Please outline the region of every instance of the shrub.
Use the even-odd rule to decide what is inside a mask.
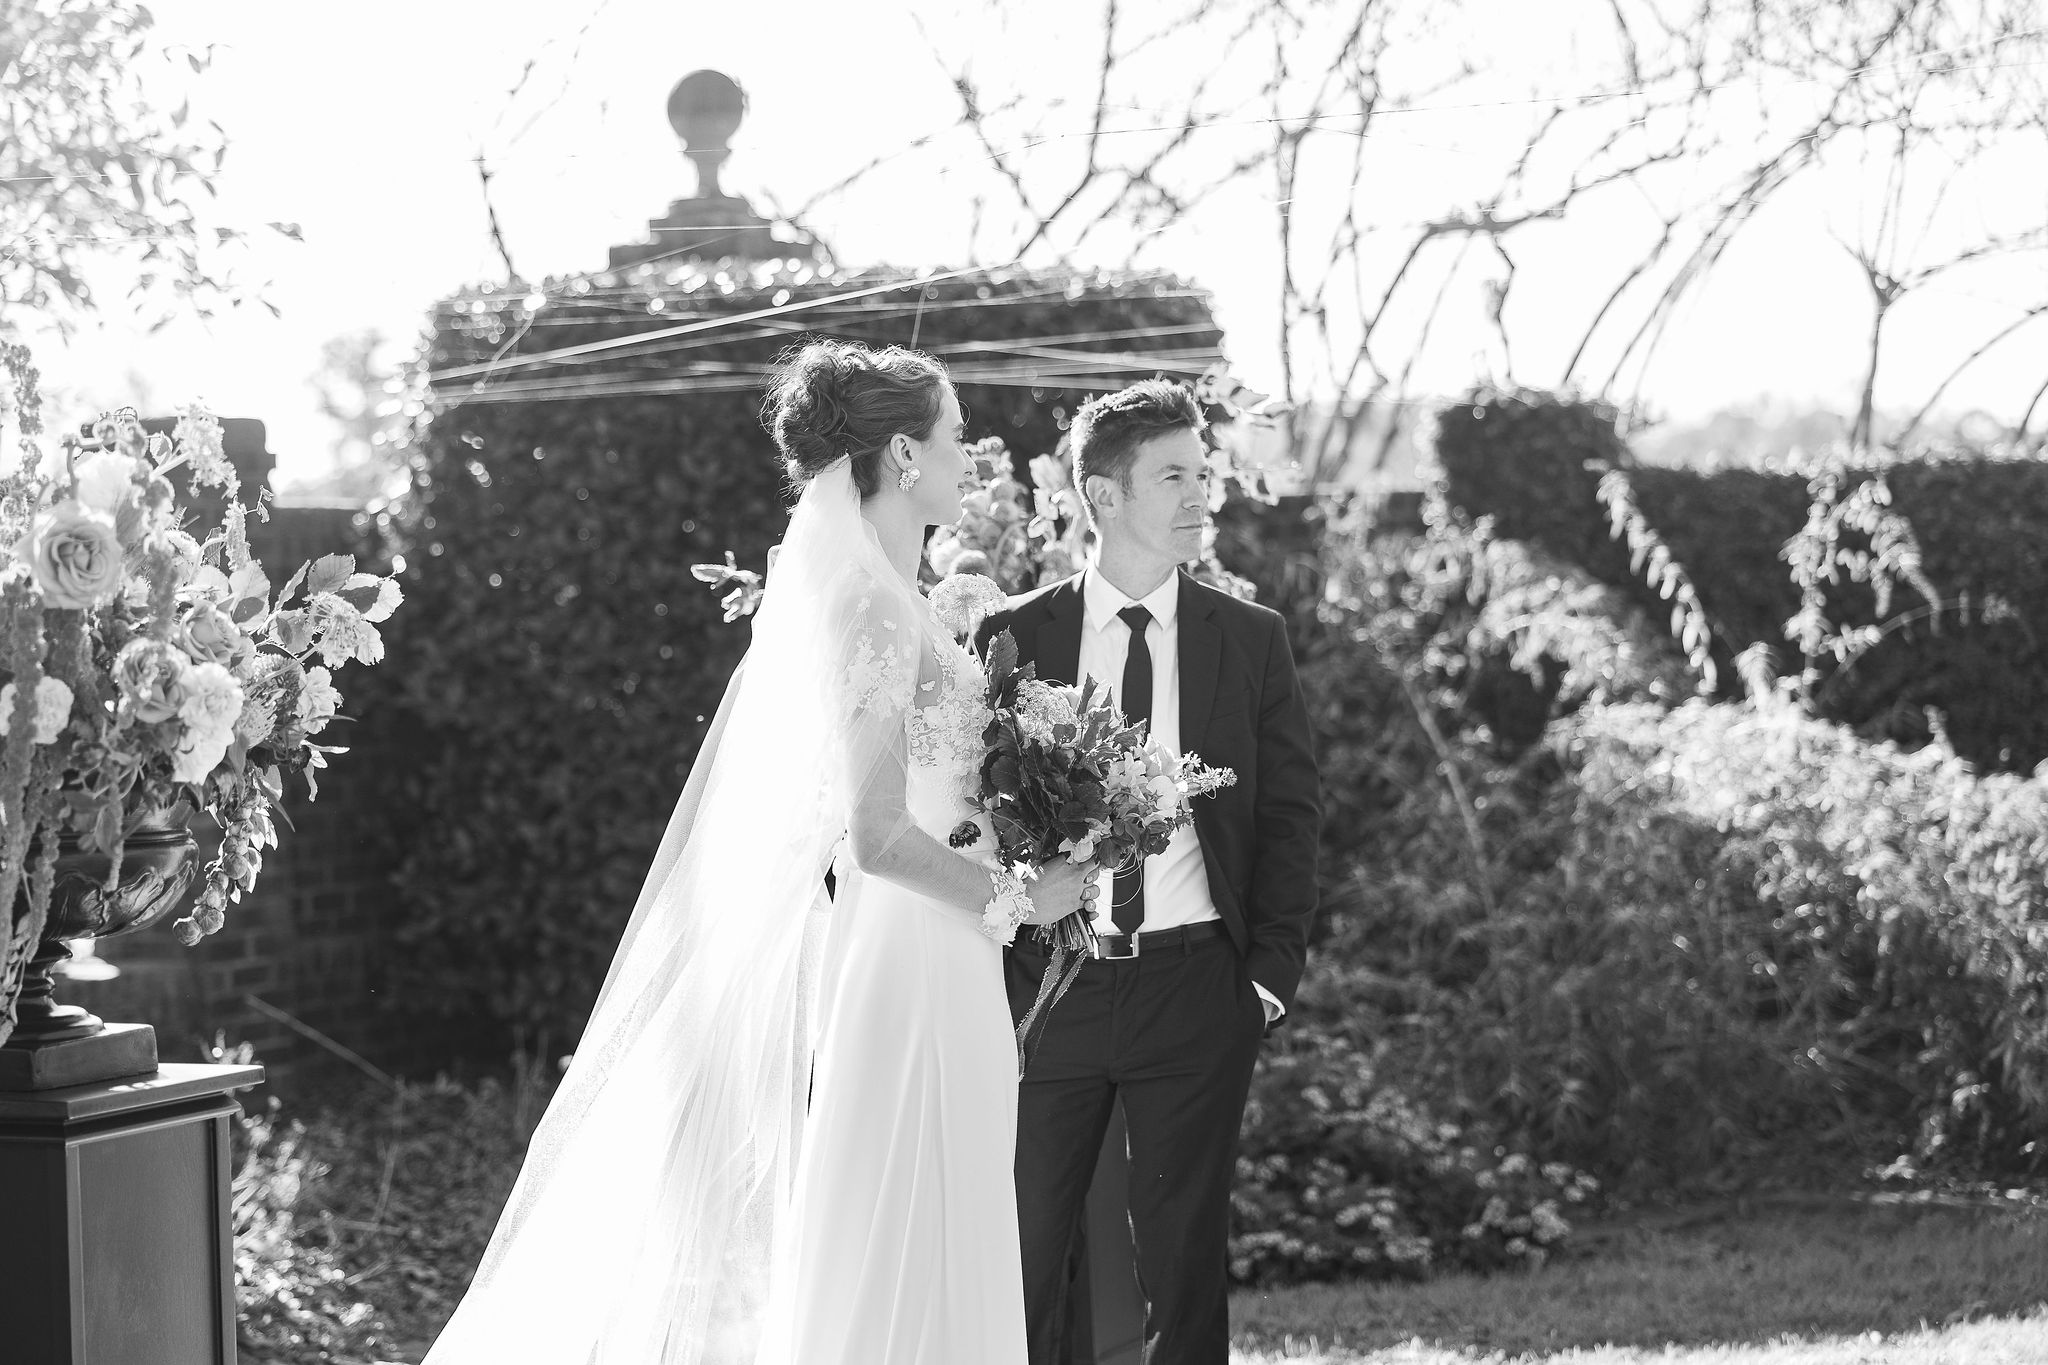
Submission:
[[[1805,716],[1766,685],[1760,705],[1673,704],[1692,684],[1670,641],[1617,590],[1437,506],[1424,538],[1375,537],[1341,521],[1332,540],[1323,613],[1302,664],[1331,806],[1324,847],[1324,916],[1295,1021],[1374,1055],[1383,1080],[1450,1121],[1492,1124],[1515,1147],[1587,1167],[1635,1192],[1678,1180],[1742,1180],[1810,1159],[1836,1174],[1917,1150],[1960,1169],[2008,1170],[2042,1163],[2026,1127],[2042,1118],[2044,905],[2048,831],[2043,781],[1979,775],[1943,747],[1909,753]],[[1475,680],[1500,664],[1547,680],[1531,743],[1502,741]]]
[[[1537,1266],[1566,1243],[1575,1217],[1599,1191],[1597,1179],[1559,1163],[1540,1165],[1521,1153],[1510,1154],[1476,1131],[1436,1118],[1384,1080],[1368,1056],[1345,1037],[1310,1027],[1292,1029],[1260,1061],[1246,1111],[1232,1201],[1231,1274],[1239,1283],[1270,1284],[1349,1278],[1418,1278],[1442,1270]]]
[[[285,1118],[274,1095],[261,1113],[239,1113],[232,1134],[236,1165],[231,1185],[231,1214],[237,1295],[240,1355],[255,1365],[297,1365],[301,1362],[361,1362],[387,1354],[394,1338],[378,1308],[354,1290],[348,1258],[338,1245],[332,1220],[319,1208],[315,1189],[327,1176],[328,1168],[314,1157],[304,1124]],[[230,1049],[219,1038],[209,1054],[213,1060],[246,1064],[254,1055],[246,1043]]]
[[[1793,656],[1787,626],[1801,610],[1801,594],[1785,555],[1824,491],[1838,504],[1881,477],[1886,504],[1908,524],[1934,603],[1913,595],[1894,606],[1866,579],[1843,572],[1840,557],[1820,589],[1828,617],[1844,633],[1883,631],[1883,638],[1844,661],[1821,660],[1814,712],[1879,737],[1917,746],[1942,733],[1959,753],[1984,767],[2026,773],[2048,757],[2048,462],[1975,451],[1928,451],[1906,458],[1815,459],[1795,470],[1653,468],[1634,466],[1608,407],[1549,395],[1481,389],[1445,409],[1437,417],[1436,451],[1448,500],[1473,518],[1490,518],[1495,536],[1526,542],[1618,588],[1659,621],[1671,608],[1614,538],[1597,492],[1602,472],[1620,469],[1644,519],[1699,595],[1722,697],[1740,695],[1735,657],[1756,642]],[[1850,535],[1841,547],[1851,557],[1871,549],[1868,535]]]
[[[1558,726],[1549,743],[1509,764],[1471,747],[1454,753],[1467,809],[1443,781],[1420,786],[1389,832],[1349,864],[1348,910],[1332,923],[1298,1010],[1299,1019],[1400,1059],[1390,1078],[1455,1120],[1484,1119],[1516,1147],[1583,1166],[1631,1191],[1792,1171],[1840,1175],[1903,1153],[1952,1171],[2037,1169],[2048,1163],[2037,1136],[2048,1111],[2048,801],[2041,782],[1979,774],[1937,747],[1906,754],[1792,710],[1693,701],[1671,711],[1643,703],[1592,706]]]
[[[957,361],[974,434],[999,434],[1021,453],[1052,449],[1075,383],[1112,386],[1135,376],[1112,361],[1093,368],[1003,357],[1001,348],[1039,335],[1109,333],[1072,342],[1069,351],[1125,351],[1132,335],[1162,334],[1161,346],[1195,358],[1212,352],[1216,335],[1202,296],[1165,277],[1012,272],[927,282],[902,272],[822,279],[803,272],[762,275],[667,262],[630,269],[604,289],[576,280],[546,290],[537,315],[523,299],[479,289],[438,308],[422,365],[431,373],[520,360],[544,348],[615,342],[686,319],[736,319],[731,334],[709,349],[613,348],[568,371],[515,369],[511,402],[502,379],[447,378],[417,413],[405,444],[413,486],[381,526],[405,561],[406,610],[386,637],[394,665],[360,698],[363,740],[402,747],[410,757],[388,804],[400,927],[393,966],[402,1007],[444,1021],[476,1022],[468,1050],[502,1056],[508,1036],[560,1052],[578,1035],[702,734],[747,639],[747,626],[728,626],[689,567],[731,550],[756,566],[786,525],[778,461],[758,421],[758,372],[792,335],[736,322],[759,307],[819,300],[878,284],[901,289],[831,313],[833,334],[873,342],[912,341]]]

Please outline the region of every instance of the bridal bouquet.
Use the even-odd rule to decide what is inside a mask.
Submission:
[[[1091,678],[1075,689],[1038,680],[1034,664],[1019,666],[1016,642],[1006,629],[991,640],[986,661],[988,722],[976,796],[977,814],[952,830],[948,842],[960,849],[990,844],[1004,867],[1028,870],[1064,856],[1078,864],[1094,860],[1114,872],[1135,868],[1143,857],[1163,853],[1174,833],[1193,823],[1193,799],[1235,783],[1234,771],[1207,766],[1194,755],[1176,755],[1148,735],[1145,723],[1130,723]],[[1090,913],[1080,910],[1031,932],[1053,955],[1036,1001],[1019,1029],[1020,1048],[1027,1062],[1046,1013],[1064,993],[1098,942]],[[932,593],[933,612],[942,625],[964,637],[1005,600],[1001,588],[985,576],[961,573],[941,582]]]

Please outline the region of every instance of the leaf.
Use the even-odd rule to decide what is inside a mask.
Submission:
[[[1018,647],[1012,633],[1006,628],[997,634],[989,643],[987,668],[992,696],[1012,696],[1008,689],[1017,670]]]
[[[286,584],[277,597],[276,605],[280,610],[288,602],[308,574],[312,566],[308,564],[302,564],[300,568]]]
[[[330,554],[321,557],[310,565],[304,589],[309,597],[325,592],[335,592],[344,585],[355,571],[355,560],[353,554]]]
[[[365,614],[377,604],[380,594],[380,580],[373,577],[366,586],[345,587],[338,590],[335,594],[359,612]]]

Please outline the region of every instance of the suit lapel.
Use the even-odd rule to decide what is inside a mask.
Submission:
[[[1210,617],[1213,607],[1189,575],[1180,574],[1178,612],[1180,691],[1180,748],[1183,753],[1201,753],[1216,692],[1222,648],[1221,631]]]
[[[1045,615],[1037,627],[1033,657],[1039,679],[1063,685],[1076,685],[1078,679],[1083,607],[1080,576],[1076,575],[1054,589],[1044,600]]]

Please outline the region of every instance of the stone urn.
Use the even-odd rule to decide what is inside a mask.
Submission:
[[[7,1088],[7,1076],[20,1068],[21,1054],[42,1051],[109,1032],[105,1023],[81,1007],[59,1004],[53,998],[52,968],[70,956],[70,941],[107,938],[144,929],[175,913],[184,904],[200,866],[198,843],[190,829],[194,808],[183,801],[148,812],[126,840],[118,884],[107,888],[108,856],[82,848],[79,833],[67,828],[59,831],[59,849],[47,918],[37,950],[28,965],[18,1003],[15,1029],[0,1052],[0,1088]],[[125,1063],[116,1063],[107,1049],[98,1049],[103,1065],[140,1065],[142,1037],[133,1038],[124,1044]],[[149,1067],[154,1067],[154,1038],[146,1026],[114,1026],[125,1035],[139,1029],[146,1036]],[[24,913],[26,889],[17,892],[16,915]]]

